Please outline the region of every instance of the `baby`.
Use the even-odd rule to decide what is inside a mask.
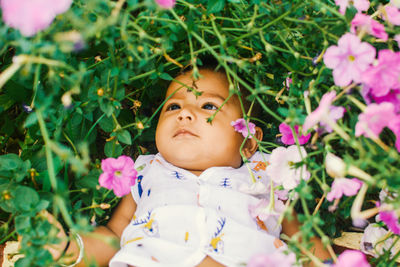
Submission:
[[[257,204],[260,199],[242,188],[249,188],[253,182],[250,170],[259,181],[268,186],[270,181],[262,164],[269,156],[257,151],[257,141],[262,139],[262,130],[257,126],[253,138],[248,138],[242,147],[245,138],[231,126],[231,122],[243,117],[240,100],[237,95],[229,96],[229,84],[225,73],[202,67],[200,71],[201,77],[197,80],[193,79],[191,70],[176,77],[169,87],[166,94],[166,102],[161,111],[156,132],[156,145],[159,153],[155,155],[139,156],[134,164],[138,172],[138,179],[131,191],[133,193],[123,198],[107,225],[96,228],[95,233],[119,240],[122,247],[118,250],[93,234],[82,236],[84,246],[72,241],[65,253],[67,261],[74,262],[78,257],[80,248],[84,247],[84,260],[77,266],[84,266],[95,260],[100,267],[108,264],[112,267],[129,266],[169,266],[173,267],[186,266],[243,266],[256,254],[273,252],[284,243],[278,239],[281,231],[290,237],[299,231],[299,224],[297,219],[290,221],[284,220],[281,226],[274,220],[263,221],[253,218],[249,212],[249,206]],[[320,240],[315,239],[312,253],[322,259],[329,258],[329,254],[324,250]],[[243,155],[251,161],[248,165],[242,164],[241,147]],[[222,106],[210,124],[207,120]],[[199,96],[194,95],[193,90],[200,92]]]

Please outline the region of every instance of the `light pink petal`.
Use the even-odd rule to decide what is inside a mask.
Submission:
[[[355,267],[353,266],[362,267],[370,267],[370,265],[367,260],[365,255],[361,252],[357,250],[346,250],[341,254],[340,254],[334,267]]]
[[[2,18],[7,25],[20,31],[22,35],[28,36],[32,36],[38,32],[45,29],[50,25],[57,14],[67,10],[72,2],[72,0],[59,0],[55,1],[43,0],[1,0],[0,4],[2,11]]]
[[[117,178],[113,180],[113,190],[115,195],[119,197],[121,197],[129,193],[130,191],[131,186],[135,185],[134,184],[134,179],[129,177],[124,177],[120,178]]]
[[[114,178],[114,177],[112,173],[102,173],[99,177],[99,182],[100,186],[104,187],[111,190],[112,188],[113,183],[112,182]]]
[[[335,4],[339,6],[339,11],[341,14],[345,14],[346,9],[349,3],[349,0],[335,0]]]
[[[392,103],[384,102],[385,103],[377,104],[374,103],[367,106],[363,113],[359,114],[358,121],[355,127],[355,135],[358,136],[363,135],[370,138],[374,138],[378,136],[383,129],[385,127],[389,126],[390,122],[396,119],[397,116],[394,110],[394,107]],[[370,135],[369,131],[373,133],[376,136]]]
[[[369,9],[370,3],[368,0],[354,0],[353,4],[354,4],[355,7],[359,12],[366,11]]]
[[[312,113],[307,116],[303,125],[303,131],[306,132],[311,128],[321,121],[323,117],[328,116],[328,113],[330,109],[331,105],[333,101],[336,96],[336,92],[334,91],[330,91],[332,92],[325,93],[322,98],[317,109],[315,109]]]
[[[384,21],[385,20],[387,19],[391,24],[396,25],[400,25],[400,12],[398,8],[392,5],[389,5],[385,6],[385,9],[387,16],[383,16]]]
[[[168,9],[174,7],[176,0],[155,0],[158,5],[162,8]]]
[[[343,53],[341,49],[337,46],[333,45],[334,46],[330,46],[326,51],[323,57],[325,65],[329,68],[333,69],[337,67],[343,59],[342,60],[343,54]]]

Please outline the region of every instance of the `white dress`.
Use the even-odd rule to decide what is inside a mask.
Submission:
[[[274,252],[282,243],[278,238],[282,227],[273,219],[261,223],[252,217],[249,212],[249,205],[255,206],[263,198],[269,199],[268,193],[255,196],[244,192],[253,182],[250,171],[254,174],[254,178],[268,187],[270,181],[265,171],[269,155],[257,152],[249,161],[248,166],[244,163],[240,168],[222,167],[213,167],[205,170],[199,177],[164,160],[160,154],[154,155],[139,156],[134,164],[138,172],[138,179],[131,189],[137,208],[134,217],[124,231],[121,238],[121,248],[110,262],[110,267],[120,267],[130,265],[138,267],[150,267],[155,266],[188,267],[198,265],[207,255],[226,266],[244,266],[253,255],[260,253]]]

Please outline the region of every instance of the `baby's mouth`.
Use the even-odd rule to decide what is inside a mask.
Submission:
[[[184,136],[193,136],[197,137],[199,136],[195,134],[188,130],[184,129],[178,129],[180,130],[176,131],[174,135],[173,136],[173,137]]]

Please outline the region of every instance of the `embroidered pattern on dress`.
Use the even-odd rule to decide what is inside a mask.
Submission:
[[[137,219],[132,222],[132,225],[136,226],[137,225],[143,225],[143,230],[146,235],[154,237],[158,237],[159,235],[158,227],[158,223],[153,217],[155,216],[149,210],[147,216],[143,219]]]
[[[223,234],[222,231],[224,227],[226,222],[226,218],[220,218],[218,221],[219,226],[218,226],[216,231],[213,236],[208,246],[208,248],[210,251],[222,254],[223,253],[224,243],[222,239]]]
[[[172,176],[173,177],[179,180],[186,180],[186,177],[180,173],[176,171],[175,171],[171,174]]]
[[[267,165],[269,165],[269,163],[268,162],[260,161],[252,161],[252,163],[258,163],[254,166],[253,170],[257,172],[261,170],[264,171],[266,170]]]
[[[230,178],[223,178],[220,183],[219,185],[222,187],[228,188],[232,188],[231,182]]]
[[[137,178],[138,191],[139,197],[141,197],[143,192],[143,189],[141,184],[143,177],[143,175],[139,175]]]

